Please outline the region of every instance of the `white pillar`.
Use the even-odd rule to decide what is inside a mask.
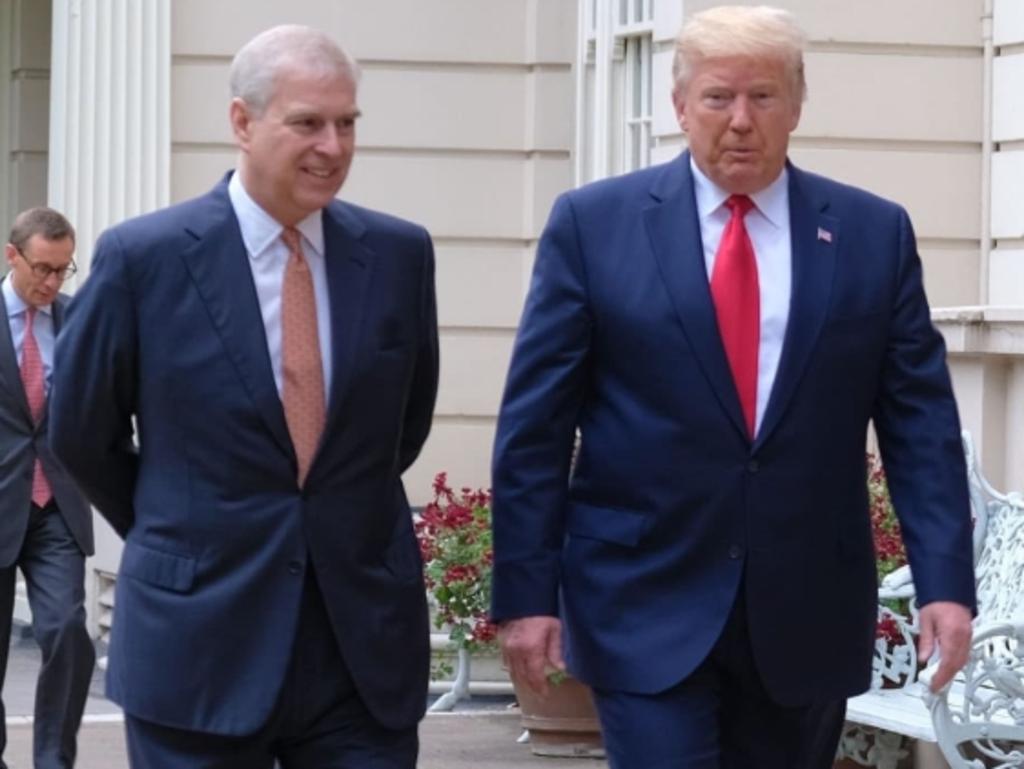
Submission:
[[[167,205],[170,195],[170,0],[54,0],[51,85],[48,196],[49,204],[67,215],[78,232],[76,257],[80,270],[67,289],[75,289],[87,275],[95,239],[105,228],[124,219]]]

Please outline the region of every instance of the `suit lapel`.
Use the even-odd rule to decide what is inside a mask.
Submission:
[[[839,238],[839,220],[825,212],[829,201],[816,198],[813,181],[797,169],[789,165],[789,197],[792,252],[792,287],[790,309],[780,361],[764,417],[755,444],[755,449],[765,441],[781,419],[804,371],[825,319],[830,300]]]
[[[708,280],[690,165],[690,154],[686,152],[668,166],[650,191],[655,203],[644,212],[649,239],[667,290],[694,354],[720,404],[739,431],[745,435],[746,429],[738,396],[720,337]]]
[[[5,298],[0,290],[0,314],[2,314],[0,334],[0,381],[10,396],[10,402],[18,404],[26,421],[33,422],[25,391],[21,381],[21,376],[16,353],[10,329],[10,322]]]
[[[323,211],[326,274],[327,278],[332,334],[332,378],[324,435],[329,435],[338,417],[342,400],[351,378],[361,338],[360,330],[365,313],[374,261],[374,254],[361,240],[365,230],[364,226],[342,203],[334,203]]]
[[[243,240],[224,182],[208,196],[210,200],[206,217],[188,230],[197,238],[196,243],[181,255],[217,331],[221,337],[225,351],[238,373],[259,414],[278,443],[288,455],[294,457],[294,452],[285,421],[283,407],[274,382],[262,317]]]

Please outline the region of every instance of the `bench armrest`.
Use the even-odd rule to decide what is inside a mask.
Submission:
[[[938,693],[926,692],[925,699],[931,714],[938,744],[951,769],[1024,768],[1024,623],[996,623],[976,628],[968,663],[955,680]],[[921,680],[927,684],[937,665],[936,661],[922,673]],[[970,759],[963,754],[965,750],[971,754]]]
[[[882,579],[879,591],[879,600],[889,600],[910,599],[915,597],[916,593],[914,586],[910,565],[905,565],[892,572]]]

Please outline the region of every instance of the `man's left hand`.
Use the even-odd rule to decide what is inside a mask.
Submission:
[[[920,635],[918,647],[918,658],[923,661],[927,661],[938,646],[940,653],[939,665],[931,681],[930,689],[935,693],[946,685],[967,662],[972,638],[971,612],[967,607],[957,603],[946,601],[937,601],[925,605],[920,611]]]

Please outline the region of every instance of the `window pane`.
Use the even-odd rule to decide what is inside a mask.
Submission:
[[[619,24],[624,25],[629,22],[629,8],[630,0],[620,0],[619,5]]]

